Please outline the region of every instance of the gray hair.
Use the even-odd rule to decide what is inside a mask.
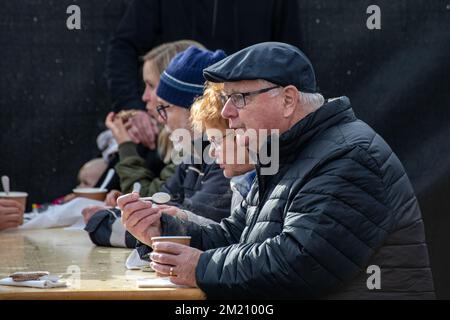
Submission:
[[[325,100],[323,96],[319,93],[308,93],[299,91],[299,102],[300,104],[308,113],[316,110],[324,104]],[[275,84],[268,81],[267,80],[259,79],[258,81],[262,84],[266,86],[274,86]],[[275,91],[271,92],[272,96],[278,95],[279,91]]]
[[[300,92],[299,90],[299,101],[303,108],[308,112],[313,112],[319,108],[324,104],[325,100],[323,96],[319,93],[312,93]]]

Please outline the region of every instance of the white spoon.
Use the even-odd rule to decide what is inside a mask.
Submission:
[[[158,193],[154,193],[152,197],[142,197],[138,200],[147,201],[151,201],[158,204],[162,204],[166,203],[170,201],[171,197],[170,195],[164,192],[156,192]]]
[[[8,194],[9,196],[10,188],[10,180],[8,176],[2,176],[1,178],[2,186],[7,196]]]
[[[114,169],[110,168],[112,169],[109,169],[105,178],[101,186],[100,187],[101,190],[105,189],[106,187],[109,183],[113,177],[114,175],[114,171],[115,173]]]
[[[139,198],[139,200],[146,201],[151,201],[157,204],[164,204],[170,201],[171,197],[170,195],[164,192],[156,192],[158,193],[154,193],[152,197],[143,197]],[[120,210],[120,208],[116,206],[115,208]],[[125,195],[121,196],[122,197]]]

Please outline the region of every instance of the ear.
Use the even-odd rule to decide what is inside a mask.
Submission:
[[[294,86],[291,85],[284,87],[283,91],[284,91],[283,111],[283,115],[286,119],[292,116],[296,109],[299,97],[299,92],[297,88]]]

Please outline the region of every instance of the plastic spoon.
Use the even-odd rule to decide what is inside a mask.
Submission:
[[[114,175],[114,171],[115,173],[114,169],[110,168],[112,169],[109,169],[105,178],[101,186],[100,187],[101,190],[105,189],[106,187],[109,183],[113,177]]]
[[[140,193],[141,188],[141,184],[139,182],[135,182],[133,185],[133,191],[131,192],[135,192]]]
[[[170,195],[164,192],[157,192],[159,193],[154,193],[152,197],[143,197],[139,198],[139,200],[146,201],[151,201],[157,204],[164,204],[170,201],[171,197]],[[121,209],[118,207],[116,207],[116,209]],[[120,196],[123,197],[125,196]]]
[[[7,196],[8,194],[9,196],[10,188],[10,180],[8,176],[2,176],[1,178],[2,186]]]
[[[154,193],[152,197],[142,197],[138,200],[147,201],[151,201],[157,204],[162,204],[166,203],[170,201],[171,197],[170,195],[164,192],[157,192],[159,193]]]

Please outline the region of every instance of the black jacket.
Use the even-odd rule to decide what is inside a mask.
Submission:
[[[384,140],[365,123],[355,117],[346,97],[328,103],[299,122],[280,137],[280,171],[274,176],[262,176],[258,165],[258,179],[246,199],[230,218],[223,220],[220,225],[201,227],[166,215],[162,216],[163,235],[188,234],[192,236],[192,245],[206,251],[201,255],[196,271],[197,285],[211,298],[313,298],[378,299],[435,298],[421,212],[412,187],[402,164]],[[378,265],[381,270],[381,289],[369,290],[366,283],[371,274],[366,274],[369,265]]]
[[[125,108],[144,108],[144,104],[141,100],[142,90],[142,77],[139,70],[139,57],[154,47],[162,43],[184,39],[190,39],[198,41],[211,50],[222,49],[229,54],[253,44],[266,41],[279,41],[300,45],[299,37],[300,33],[298,16],[299,10],[297,0],[260,0],[256,1],[216,0],[134,0],[130,4],[117,29],[110,43],[107,56],[106,67],[107,82],[113,103],[113,108],[117,111]]]

